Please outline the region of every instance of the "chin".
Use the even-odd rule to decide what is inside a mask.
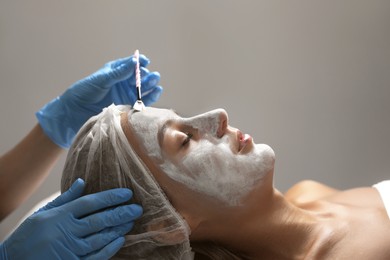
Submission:
[[[261,159],[261,163],[264,168],[262,168],[266,171],[269,171],[274,169],[275,159],[275,153],[273,149],[268,145],[264,144],[256,144],[255,147],[254,151]]]

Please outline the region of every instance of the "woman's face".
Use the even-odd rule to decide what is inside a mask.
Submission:
[[[260,182],[267,173],[272,172],[274,165],[274,152],[269,146],[262,144],[254,144],[252,137],[235,128],[229,126],[227,113],[222,109],[215,110],[190,118],[182,118],[171,110],[151,108],[149,106],[146,110],[129,115],[129,120],[139,141],[145,149],[148,156],[172,179],[185,185],[189,188],[206,195],[217,199],[228,205],[239,205],[241,199],[251,191],[256,184]]]

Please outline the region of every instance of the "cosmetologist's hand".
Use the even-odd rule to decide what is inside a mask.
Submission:
[[[44,106],[36,114],[38,120],[46,135],[55,143],[61,147],[65,148],[69,147],[75,135],[84,123],[91,117],[101,112],[103,108],[108,106],[113,103],[117,105],[122,104],[126,104],[133,105],[137,99],[135,83],[135,67],[136,61],[133,56],[120,59],[109,62],[100,69],[91,75],[77,82],[73,85],[60,96],[56,98]],[[144,55],[140,55],[142,98],[143,102],[147,106],[157,101],[162,93],[162,87],[158,85],[161,75],[157,72],[149,72],[145,67],[151,62]]]
[[[125,240],[123,236],[132,229],[134,220],[142,214],[142,208],[138,205],[133,204],[112,208],[111,207],[127,201],[131,198],[132,194],[130,190],[121,188],[109,190],[80,197],[84,188],[84,181],[77,179],[70,189],[26,219],[0,246],[0,259],[107,259],[113,256],[121,247]],[[110,207],[111,208],[94,214],[94,212]]]

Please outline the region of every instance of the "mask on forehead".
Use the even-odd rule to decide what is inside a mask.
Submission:
[[[148,155],[158,160],[160,168],[171,178],[186,185],[191,189],[215,198],[231,206],[238,205],[242,198],[252,190],[254,185],[260,181],[273,167],[274,157],[274,152],[269,146],[262,144],[255,145],[254,149],[248,154],[243,155],[235,154],[231,150],[228,136],[218,137],[217,132],[220,125],[220,115],[223,110],[215,110],[190,118],[182,118],[178,116],[172,111],[166,110],[150,109],[149,111],[131,115],[131,122],[147,151]],[[158,141],[157,133],[162,124],[171,119],[176,120],[181,123],[188,125],[196,129],[201,137],[201,139],[180,162],[174,163],[165,158]]]
[[[172,119],[179,118],[172,110],[164,109],[159,109],[150,107],[146,107],[142,112],[137,112],[133,111],[128,115],[128,119],[132,126],[135,131],[136,135],[139,139],[140,143],[143,144],[148,156],[158,161],[162,160],[161,148],[159,144],[158,137],[158,132],[162,125],[168,120]]]

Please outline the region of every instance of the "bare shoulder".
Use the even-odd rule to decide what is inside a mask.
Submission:
[[[379,208],[384,209],[383,203],[378,192],[375,188],[371,187],[361,187],[345,190],[339,190],[315,181],[311,180],[305,180],[300,182],[299,182],[293,186],[284,194],[286,199],[292,203],[297,204],[303,204],[323,200],[334,203],[361,206],[366,207]]]
[[[335,238],[336,243],[325,244],[324,251],[317,251],[318,255],[309,259],[390,259],[390,220],[378,191],[374,188],[370,187],[360,187],[342,191],[336,191],[323,198],[311,204],[317,206],[311,207],[318,212],[327,213],[322,215],[326,223],[330,224],[332,232],[329,233],[331,238]]]
[[[368,207],[374,209],[379,209],[385,213],[386,213],[383,202],[379,193],[376,188],[370,187],[360,187],[346,190],[335,194],[327,198],[331,202],[350,205],[353,206],[364,207]]]
[[[323,184],[319,182],[311,180],[305,180],[301,181],[294,185],[284,194],[286,199],[294,203],[305,203],[310,202],[328,197],[336,194],[341,191],[331,187]]]
[[[330,225],[332,232],[329,233],[330,243],[323,243],[317,250],[313,250],[313,254],[308,255],[307,259],[390,259],[390,221],[379,193],[374,187],[361,187],[345,190],[339,190],[315,181],[306,180],[296,184],[289,189],[285,194],[286,199],[299,207],[303,207],[320,213],[324,218],[323,220]]]
[[[338,257],[331,257],[328,259],[390,259],[390,222],[389,217],[386,212],[378,192],[373,188],[369,187],[363,188],[350,189],[340,193],[327,199],[335,217],[335,226],[339,227],[340,223],[345,223],[344,227],[346,227],[345,237],[340,242],[337,246],[332,247],[333,255]]]

